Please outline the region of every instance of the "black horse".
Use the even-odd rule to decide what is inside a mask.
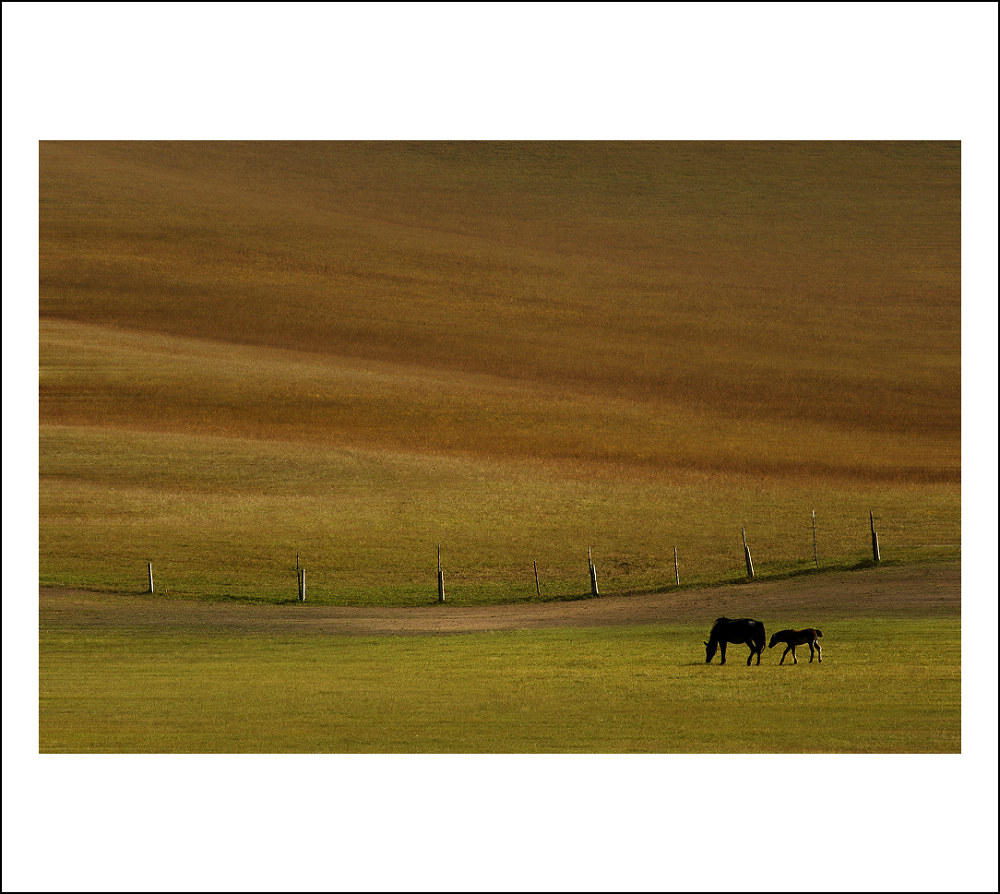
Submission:
[[[706,650],[706,663],[710,663],[718,647],[721,651],[721,664],[725,664],[727,643],[746,643],[751,649],[747,662],[748,667],[756,653],[758,666],[766,640],[765,628],[762,622],[747,618],[733,620],[723,617],[716,620],[711,630],[709,641],[705,642]]]

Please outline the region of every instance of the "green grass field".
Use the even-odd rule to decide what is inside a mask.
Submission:
[[[799,648],[799,664],[778,665],[781,649],[766,652],[762,665],[747,668],[745,646],[730,646],[726,666],[704,664],[703,624],[492,632],[451,636],[373,636],[261,635],[182,630],[43,630],[40,672],[40,744],[43,752],[550,753],[944,753],[960,751],[960,625],[956,618],[933,619],[858,619],[824,623],[825,661],[809,663],[809,648]]]
[[[727,586],[744,580],[743,529],[761,582],[872,565],[869,511],[874,513],[884,566],[950,566],[961,559],[961,162],[959,142],[601,142],[279,143],[42,141],[39,145],[39,583],[43,593],[82,588],[109,600],[146,591],[151,562],[159,599],[284,608],[296,598],[296,562],[306,568],[310,606],[420,607],[436,602],[436,551],[440,545],[449,604],[466,607],[575,600],[588,592],[587,548],[592,549],[602,595],[657,593],[674,586],[674,548],[684,589]],[[116,629],[85,635],[42,616],[40,747],[47,751],[958,751],[958,618],[907,618],[907,652],[876,664],[881,615],[868,627],[846,614],[839,658],[820,668],[703,669],[687,644],[702,642],[704,623],[633,630],[485,633],[453,638],[334,640]],[[795,719],[792,695],[806,691],[816,718]],[[718,712],[744,719],[719,729]]]
[[[41,596],[39,744],[43,752],[468,753],[953,753],[961,750],[961,572],[956,564],[872,568],[743,585],[518,605],[337,606],[212,601],[43,589]],[[759,617],[771,633],[788,626],[822,626],[823,661],[810,662],[808,648],[799,649],[799,664],[779,664],[782,649],[765,650],[761,665],[746,666],[747,647],[731,644],[726,665],[705,663],[704,641],[714,616]]]

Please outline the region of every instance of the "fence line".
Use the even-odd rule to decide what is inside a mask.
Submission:
[[[694,537],[660,555],[632,553],[604,545],[599,548],[606,564],[603,592],[658,592],[681,586],[679,551],[685,552],[685,587],[707,587],[744,580],[778,579],[790,575],[882,564],[915,561],[961,561],[961,544],[939,536],[954,524],[934,521],[923,525],[895,525],[870,510],[866,534],[871,538],[867,554],[861,536],[845,551],[842,524],[833,538],[842,548],[826,548],[822,564],[819,560],[819,541],[823,539],[823,526],[814,508],[801,524],[809,524],[810,534],[795,549],[798,535],[771,531],[767,539],[755,544],[756,557],[752,559],[746,526],[740,528],[745,576],[740,575],[736,549],[732,550],[732,562],[727,565],[721,552]],[[588,547],[588,580],[586,585],[572,562],[562,558],[524,559],[524,565],[507,553],[499,564],[483,563],[480,570],[452,570],[452,584],[458,594],[493,590],[502,600],[541,598],[540,579],[547,579],[547,598],[556,599],[585,595],[600,596],[592,545]],[[384,569],[323,568],[321,562],[311,574],[312,592],[326,595],[375,589],[415,591],[419,588],[414,575],[405,573],[390,581]],[[179,574],[172,571],[169,561],[158,560],[159,578],[154,592],[153,561],[147,562],[148,593],[205,592],[205,581],[190,590],[182,585],[185,578],[201,578],[188,558]],[[259,569],[209,584],[228,589],[246,586],[253,594],[238,598],[271,598],[277,594],[269,571]],[[295,554],[298,601],[306,602],[305,570],[299,553]],[[446,601],[441,547],[437,547],[437,601]],[[925,538],[901,538],[905,527],[906,532],[923,531]],[[812,548],[808,556],[805,545],[810,538]],[[883,538],[880,524],[891,534]],[[258,576],[252,584],[247,579],[251,573]],[[572,581],[579,580],[579,589],[574,588]]]

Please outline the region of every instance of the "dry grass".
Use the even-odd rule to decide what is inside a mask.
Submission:
[[[956,555],[960,534],[960,156],[958,143],[385,143],[44,143],[40,145],[41,580],[116,589],[150,556],[190,570],[176,591],[209,594],[235,589],[276,595],[297,551],[322,564],[330,598],[413,599],[427,552],[442,540],[477,598],[491,598],[487,582],[548,552],[557,592],[572,592],[576,555],[593,543],[615,586],[659,587],[670,548],[680,545],[695,580],[726,579],[740,574],[739,527],[748,526],[763,569],[802,571],[813,559],[807,513],[816,507],[828,556],[845,563],[864,559],[866,511],[874,507],[900,560]]]
[[[159,593],[277,599],[294,597],[296,554],[307,568],[310,601],[423,603],[436,598],[435,547],[441,543],[449,598],[460,603],[535,598],[532,562],[537,562],[543,598],[573,597],[587,590],[587,546],[593,547],[603,593],[653,589],[674,585],[673,548],[677,546],[683,584],[710,583],[744,578],[741,527],[746,526],[758,576],[806,572],[814,567],[811,510],[816,508],[818,552],[824,569],[869,562],[868,508],[877,509],[883,559],[888,562],[957,558],[959,511],[952,486],[758,479],[687,472],[635,475],[631,469],[606,467],[591,476],[566,471],[558,464],[340,447],[186,434],[47,426],[41,431],[41,581],[132,593],[146,587],[146,561],[153,561]]]
[[[45,321],[41,323],[41,389],[46,423],[215,434],[244,439],[306,441],[335,446],[587,463],[611,462],[668,473],[675,470],[772,473],[807,477],[840,476],[857,480],[958,481],[960,467],[959,443],[936,436],[890,438],[878,430],[840,426],[807,418],[749,417],[713,405],[701,408],[627,394],[607,395],[480,373],[456,374],[417,366],[217,343],[127,332],[85,324]]]

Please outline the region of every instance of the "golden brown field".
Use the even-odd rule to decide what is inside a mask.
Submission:
[[[143,589],[147,560],[163,570],[163,590],[181,595],[278,598],[293,594],[296,555],[313,570],[316,600],[408,603],[434,597],[434,549],[440,542],[456,597],[482,601],[531,598],[533,559],[557,597],[585,590],[588,545],[612,591],[654,590],[673,583],[672,547],[680,547],[686,582],[711,583],[740,577],[744,525],[762,575],[802,572],[814,566],[810,512],[816,509],[821,563],[850,567],[869,559],[868,512],[875,511],[886,561],[955,560],[960,551],[960,145],[955,142],[132,143],[40,142],[40,582],[118,591]]]

